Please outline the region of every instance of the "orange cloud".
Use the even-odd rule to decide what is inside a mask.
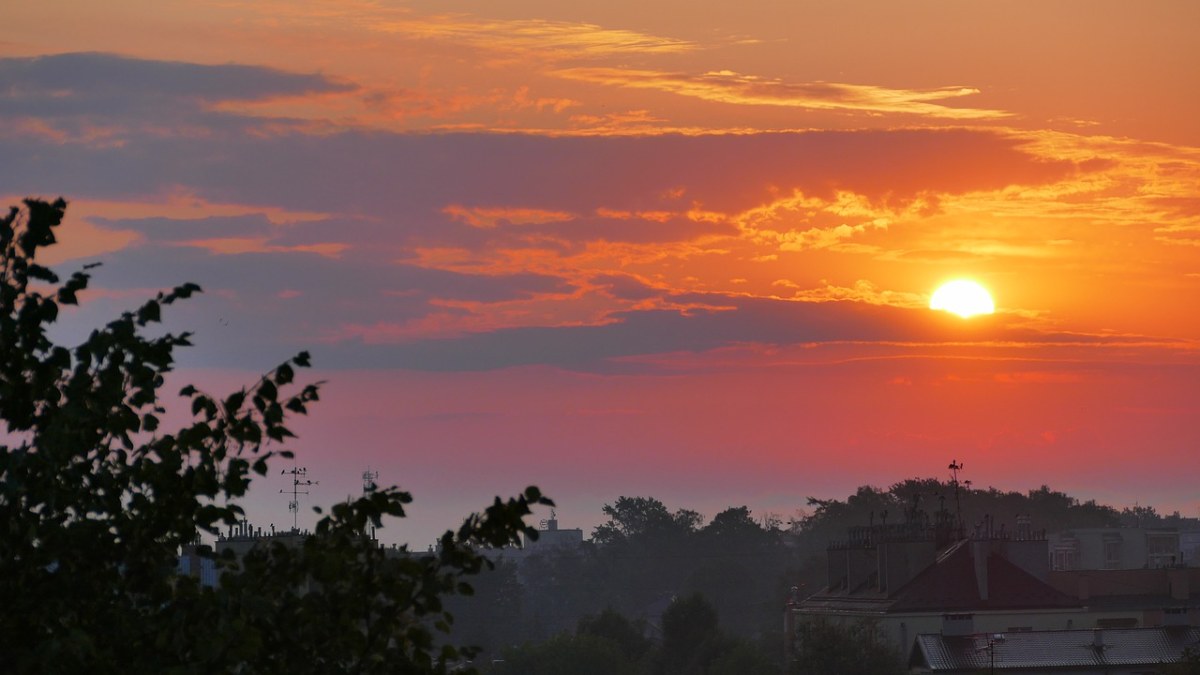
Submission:
[[[715,102],[744,105],[778,106],[871,113],[898,113],[959,120],[995,119],[1009,116],[1003,111],[972,108],[956,108],[929,102],[979,94],[979,89],[964,87],[945,87],[929,90],[893,89],[879,86],[826,82],[793,83],[723,70],[696,75],[684,73],[604,67],[580,67],[555,70],[553,74],[572,80],[631,88],[658,90]]]
[[[570,213],[533,208],[507,207],[468,207],[452,204],[441,210],[454,219],[480,229],[490,229],[504,223],[517,225],[550,223],[570,220],[574,217]]]
[[[1083,376],[1077,372],[1018,371],[1020,372],[998,372],[993,377],[996,382],[1016,384],[1076,383],[1084,380]]]
[[[314,253],[325,257],[336,258],[350,246],[342,243],[325,243],[290,246],[275,245],[267,243],[268,239],[264,237],[230,237],[224,238],[201,239],[180,242],[172,245],[201,248],[213,253],[225,255],[233,255],[249,253],[286,252],[295,252]]]
[[[596,216],[623,220],[638,219],[661,223],[666,223],[679,215],[668,211],[633,211],[604,208],[596,208]]]
[[[260,215],[273,224],[319,221],[331,217],[329,213],[295,209],[273,205],[260,205],[212,200],[199,195],[196,191],[185,186],[176,185],[156,193],[122,200],[85,198],[70,200],[71,216],[85,218],[98,216],[114,220],[151,217],[163,217],[179,219],[193,219],[222,216]]]
[[[379,17],[367,25],[373,30],[403,35],[412,38],[443,40],[486,50],[573,58],[638,54],[677,54],[693,50],[697,46],[689,41],[658,36],[631,30],[612,29],[588,23],[534,19],[515,19],[509,20],[487,19],[460,14],[425,16],[407,15],[390,19]]]

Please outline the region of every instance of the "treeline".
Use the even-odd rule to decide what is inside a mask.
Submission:
[[[801,621],[797,626],[797,652],[792,663],[784,664],[783,642],[734,636],[721,627],[715,608],[699,593],[673,600],[662,615],[659,639],[647,637],[647,624],[641,620],[632,620],[610,609],[580,620],[574,632],[563,632],[547,640],[504,649],[484,670],[490,675],[784,675],[901,675],[906,672],[905,656],[888,644],[873,621],[841,625],[819,620]]]
[[[476,581],[477,598],[457,599],[455,632],[464,641],[476,640],[494,654],[504,646],[544,640],[575,629],[580,619],[610,610],[641,623],[648,635],[658,641],[662,633],[661,618],[674,599],[699,593],[716,609],[724,631],[737,637],[756,638],[769,634],[778,640],[782,601],[802,562],[783,527],[757,522],[747,507],[727,508],[706,524],[698,513],[685,510],[671,511],[657,498],[623,497],[603,508],[607,519],[582,546],[540,551],[517,563],[502,559],[496,570]]]
[[[632,620],[611,609],[581,619],[573,632],[563,632],[547,640],[503,649],[487,671],[491,675],[655,675],[661,673],[706,673],[710,675],[777,675],[780,671],[779,658],[772,658],[782,646],[768,645],[731,635],[720,626],[716,609],[699,593],[673,600],[663,612],[659,624],[652,630],[644,620]]]
[[[1018,515],[1028,515],[1035,530],[1051,532],[1082,527],[1155,526],[1200,527],[1200,520],[1174,514],[1163,516],[1147,505],[1123,509],[1081,500],[1045,486],[1024,493],[972,487],[934,479],[909,479],[885,488],[864,486],[843,500],[811,500],[788,521],[772,516],[757,517],[745,506],[728,508],[707,521],[696,511],[672,508],[651,497],[622,497],[603,508],[605,520],[581,547],[540,551],[518,563],[503,561],[475,584],[478,597],[454,600],[455,636],[461,642],[484,646],[486,659],[499,659],[506,650],[525,649],[524,658],[595,644],[596,634],[580,622],[592,617],[620,617],[658,648],[666,649],[665,620],[679,598],[698,597],[713,610],[727,645],[737,643],[739,652],[779,666],[782,662],[782,611],[792,588],[802,597],[822,589],[826,582],[825,551],[830,542],[844,539],[848,527],[913,518],[931,519],[939,510],[960,515],[967,534],[986,519],[994,528],[1014,531]],[[635,650],[624,654],[631,663],[641,663]]]

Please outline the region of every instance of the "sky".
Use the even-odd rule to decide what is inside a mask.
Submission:
[[[66,314],[57,333],[66,342],[167,287],[196,281],[205,294],[169,310],[165,327],[196,334],[173,377],[222,394],[303,350],[310,350],[324,394],[289,445],[316,484],[301,501],[300,526],[315,522],[307,508],[358,494],[367,467],[414,494],[409,518],[380,532],[381,540],[424,547],[470,512],[534,483],[556,501],[560,527],[593,528],[617,496],[648,496],[710,516],[731,505],[792,520],[811,497],[843,498],[860,485],[886,486],[910,477],[947,477],[951,459],[975,485],[1025,491],[1046,484],[1080,498],[1200,516],[1200,70],[1200,2],[927,0],[501,2],[48,0],[5,7],[0,29],[0,194],[8,205],[28,196],[67,198],[68,216],[51,261],[62,274],[101,261],[81,307]],[[991,292],[997,312],[967,319],[928,309],[931,294],[949,279],[973,279]],[[290,526],[286,477],[270,475],[256,484],[246,508],[256,526]]]

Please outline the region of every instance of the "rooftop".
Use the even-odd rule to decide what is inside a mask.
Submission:
[[[1076,598],[1044,582],[997,553],[986,553],[986,574],[980,576],[976,567],[973,547],[960,543],[950,548],[908,582],[889,594],[870,588],[859,587],[841,591],[822,591],[802,602],[804,609],[828,612],[866,612],[885,613],[930,611],[954,613],[995,610],[1045,609],[1078,608],[1083,604]],[[986,589],[986,594],[980,591],[981,576]]]
[[[1009,670],[1037,668],[1071,670],[1120,666],[1137,666],[1177,662],[1186,647],[1200,647],[1200,627],[1158,627],[1150,628],[1088,630],[1059,630],[976,635],[949,637],[938,634],[920,634],[915,640],[909,663],[910,667],[927,672],[957,672],[986,670],[992,666],[997,670]]]

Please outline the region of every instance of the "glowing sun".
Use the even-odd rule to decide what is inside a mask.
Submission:
[[[995,309],[994,303],[988,291],[976,282],[965,280],[954,280],[946,283],[939,287],[933,294],[930,301],[930,308],[934,310],[943,310],[966,318],[977,315],[994,313]]]

